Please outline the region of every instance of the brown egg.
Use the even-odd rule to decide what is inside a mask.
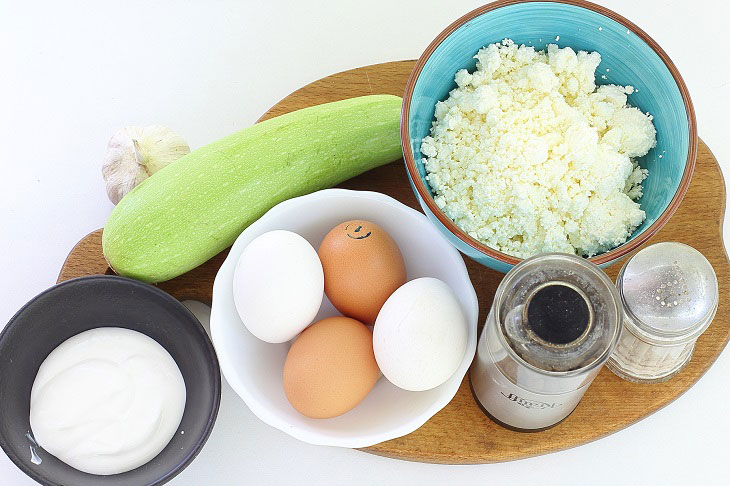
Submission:
[[[317,322],[303,331],[291,346],[284,365],[283,376],[284,391],[291,405],[303,415],[313,418],[330,418],[346,413],[363,400],[374,386],[379,376],[379,370],[373,353],[372,333],[368,327],[353,319],[345,317],[331,317]]]
[[[389,296],[397,289],[406,282],[406,272],[402,255],[396,243],[386,231],[372,222],[360,220],[353,220],[339,224],[326,235],[319,248],[318,252],[324,272],[324,290],[333,305],[343,314],[368,324],[373,324],[381,308]]]

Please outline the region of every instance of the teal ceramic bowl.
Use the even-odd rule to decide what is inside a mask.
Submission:
[[[686,87],[677,69],[664,51],[645,32],[623,17],[601,6],[578,0],[539,1],[525,0],[503,0],[486,5],[467,14],[446,28],[429,46],[418,60],[408,81],[403,99],[401,135],[405,161],[412,187],[425,213],[454,246],[471,258],[486,266],[505,273],[521,260],[488,247],[463,232],[436,205],[428,183],[420,151],[421,140],[428,135],[433,120],[436,101],[447,99],[449,91],[456,87],[454,76],[459,69],[465,68],[471,72],[477,68],[474,56],[481,47],[507,38],[540,49],[551,43],[571,47],[575,50],[598,51],[602,57],[596,76],[598,84],[632,85],[638,90],[629,97],[629,103],[653,115],[657,134],[657,146],[638,162],[649,170],[640,204],[648,217],[625,244],[588,259],[601,266],[608,266],[641,245],[664,225],[676,210],[688,188],[695,163],[698,142],[694,110]]]

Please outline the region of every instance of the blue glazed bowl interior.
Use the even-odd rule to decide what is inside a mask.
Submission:
[[[603,58],[596,72],[596,84],[630,85],[637,89],[629,98],[629,103],[652,115],[657,132],[657,146],[638,161],[640,165],[649,170],[649,176],[644,182],[644,192],[639,202],[646,215],[644,223],[636,229],[631,239],[635,238],[653,224],[670,204],[682,180],[690,149],[690,123],[682,95],[669,69],[653,49],[637,35],[619,22],[586,8],[567,4],[547,2],[529,2],[500,7],[486,12],[466,22],[444,39],[428,59],[416,81],[411,99],[408,124],[412,154],[421,177],[429,188],[420,150],[421,140],[428,135],[433,120],[436,102],[447,98],[450,91],[456,87],[453,75],[463,67],[472,73],[476,68],[475,55],[481,47],[509,38],[517,43],[544,49],[549,44],[557,44],[560,48],[570,46],[573,50],[598,51]]]

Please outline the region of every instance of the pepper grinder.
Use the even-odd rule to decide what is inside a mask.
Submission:
[[[615,348],[622,327],[622,308],[615,286],[601,269],[585,259],[569,254],[549,253],[532,257],[515,266],[504,278],[497,289],[491,309],[478,343],[476,358],[469,373],[473,392],[485,412],[496,422],[513,429],[535,431],[553,426],[569,415],[577,405],[587,389]]]

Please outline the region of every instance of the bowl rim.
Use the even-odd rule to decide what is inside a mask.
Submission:
[[[143,289],[163,300],[171,302],[175,305],[181,307],[181,311],[186,314],[197,324],[196,328],[201,334],[201,341],[207,353],[215,358],[212,362],[215,378],[213,385],[214,391],[214,401],[212,409],[208,416],[203,434],[197,439],[195,447],[189,450],[183,461],[178,463],[166,473],[145,486],[160,486],[170,481],[188,467],[197,456],[207,442],[212,432],[219,412],[221,400],[221,372],[215,349],[210,338],[196,316],[180,301],[157,287],[131,278],[114,275],[87,275],[74,278],[57,283],[37,294],[27,302],[13,315],[0,332],[0,341],[6,338],[7,331],[16,325],[19,318],[28,308],[34,305],[42,297],[63,287],[75,285],[81,282],[100,280],[114,280]],[[10,449],[4,436],[0,433],[0,447],[14,464],[23,472],[32,479],[42,484],[53,485],[61,485],[54,480],[38,473],[35,469],[29,468],[26,463],[14,454]],[[100,477],[103,483],[104,475],[91,475]],[[135,471],[133,470],[119,474]],[[109,476],[114,477],[120,474]]]
[[[443,41],[460,27],[471,20],[488,12],[507,6],[536,2],[545,3],[567,4],[593,11],[619,23],[641,38],[659,57],[671,73],[683,99],[689,127],[689,146],[684,171],[678,187],[671,201],[657,219],[638,236],[606,252],[587,258],[591,262],[599,265],[620,259],[642,245],[665,225],[678,208],[689,187],[695,166],[698,147],[697,127],[695,113],[688,89],[677,68],[670,58],[654,39],[635,24],[617,13],[605,7],[583,0],[498,0],[472,10],[449,25],[431,42],[416,62],[406,84],[402,104],[400,130],[401,141],[406,168],[419,199],[449,232],[462,242],[480,253],[496,260],[513,266],[524,260],[489,247],[469,235],[455,224],[436,204],[430,191],[419,173],[410,144],[409,115],[412,95],[421,72],[435,50]]]
[[[480,317],[478,299],[463,258],[456,248],[441,234],[421,212],[387,195],[378,192],[332,188],[318,191],[286,200],[274,206],[239,235],[216,276],[213,288],[213,304],[211,308],[211,336],[213,343],[222,342],[222,320],[219,316],[221,293],[231,291],[223,280],[222,274],[223,268],[236,265],[237,253],[232,249],[241,243],[240,237],[250,228],[256,228],[260,221],[276,215],[283,210],[298,206],[303,202],[311,199],[358,198],[373,200],[386,204],[399,211],[409,213],[415,216],[439,238],[443,241],[444,247],[460,264],[457,269],[459,276],[467,285],[466,299],[470,308],[464,308],[469,326],[469,336],[473,331],[473,339],[468,337],[464,358],[455,372],[449,379],[458,374],[460,378],[457,383],[447,388],[435,399],[424,413],[411,417],[385,433],[373,433],[350,436],[336,436],[321,431],[314,432],[294,426],[285,420],[276,412],[262,404],[256,394],[235,379],[236,368],[225,352],[220,353],[219,359],[223,375],[234,391],[258,419],[292,437],[309,444],[353,448],[369,447],[382,442],[404,436],[419,428],[439,411],[449,404],[458,391],[472,363],[478,339],[478,326]],[[473,320],[469,318],[471,312],[474,316]]]

